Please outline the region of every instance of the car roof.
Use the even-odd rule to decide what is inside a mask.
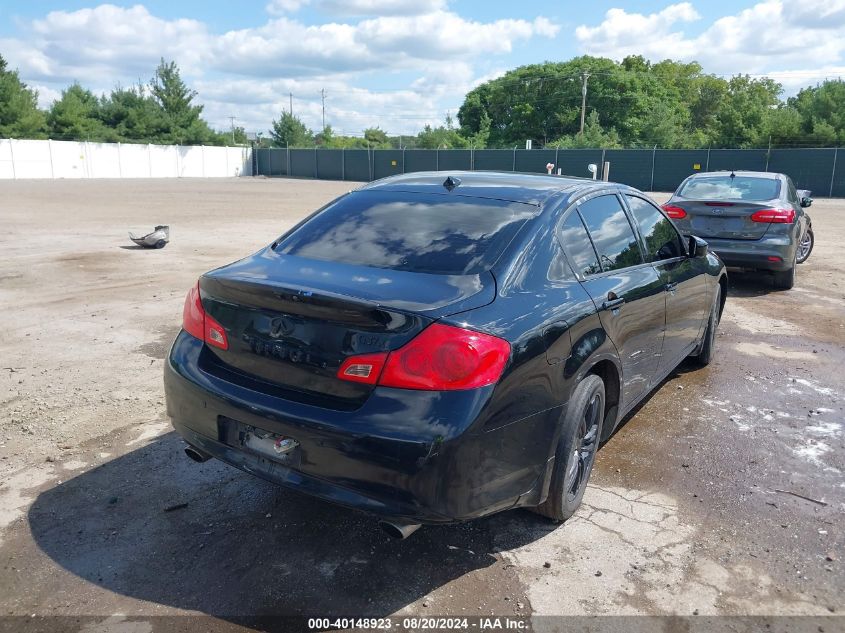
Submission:
[[[785,177],[784,174],[773,172],[765,172],[746,170],[719,170],[708,172],[691,174],[690,178],[702,178],[716,176],[724,176],[722,175],[733,173],[737,176],[746,176],[760,178],[777,179],[781,179]]]
[[[451,193],[470,197],[487,198],[539,205],[555,196],[580,190],[592,189],[615,184],[576,177],[489,171],[438,171],[434,172],[417,172],[389,177],[366,184],[358,190],[379,191],[390,191],[416,193]],[[445,184],[449,178],[458,183],[450,191]]]

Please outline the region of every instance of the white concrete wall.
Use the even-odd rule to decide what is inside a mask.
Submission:
[[[240,147],[197,146],[172,146],[141,144],[0,139],[0,179],[51,178],[113,178],[224,177],[252,175],[252,149]]]

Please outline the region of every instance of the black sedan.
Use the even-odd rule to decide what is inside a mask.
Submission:
[[[476,172],[409,174],[375,182],[335,200],[253,255],[203,275],[186,298],[182,329],[172,346],[165,369],[167,409],[192,458],[201,462],[212,456],[260,477],[324,499],[379,515],[383,527],[394,536],[406,536],[421,524],[461,521],[516,507],[529,507],[559,522],[572,515],[582,499],[599,444],[610,436],[622,418],[688,355],[705,365],[710,361],[727,287],[724,266],[699,238],[684,239],[659,207],[637,190],[617,184],[556,177]]]

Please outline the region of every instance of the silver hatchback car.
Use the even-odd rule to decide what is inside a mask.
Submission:
[[[787,290],[794,286],[795,266],[809,258],[814,242],[811,219],[804,209],[812,204],[809,191],[797,190],[789,177],[779,173],[744,171],[697,173],[684,180],[663,208],[682,233],[705,238],[713,252],[718,254],[727,267],[771,271],[774,277],[774,286]]]

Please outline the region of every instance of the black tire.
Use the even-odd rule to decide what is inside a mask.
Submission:
[[[573,515],[581,503],[594,462],[601,436],[605,405],[605,387],[601,377],[590,373],[576,387],[563,416],[561,432],[556,451],[551,482],[547,499],[533,510],[557,522],[563,522]]]
[[[721,285],[717,284],[713,303],[708,321],[707,329],[706,329],[699,352],[693,356],[697,364],[702,367],[709,365],[713,358],[715,352],[716,334],[720,320],[721,294]]]
[[[801,241],[797,250],[796,260],[796,264],[802,264],[809,258],[814,246],[814,235],[812,227],[808,227]]]
[[[157,241],[154,245],[156,249],[160,249],[164,248],[167,242],[162,239]]]
[[[795,279],[795,265],[789,269],[785,271],[774,272],[773,283],[775,288],[785,290],[793,288]]]

